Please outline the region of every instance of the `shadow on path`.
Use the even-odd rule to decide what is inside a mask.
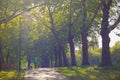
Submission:
[[[25,71],[25,80],[68,80],[66,77],[61,74],[57,72],[54,72],[56,71],[52,68],[37,68],[39,69],[34,69]]]

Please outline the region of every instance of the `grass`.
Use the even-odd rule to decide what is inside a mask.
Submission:
[[[120,66],[110,67],[103,67],[93,66],[91,67],[70,67],[58,68],[56,71],[61,73],[66,76],[71,80],[120,80]]]
[[[22,70],[19,74],[16,70],[11,70],[3,71],[4,70],[0,71],[0,80],[24,80],[24,72]]]

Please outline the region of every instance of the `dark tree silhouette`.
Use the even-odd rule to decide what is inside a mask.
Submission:
[[[101,30],[102,44],[102,61],[101,65],[104,66],[111,66],[112,65],[110,53],[110,49],[109,45],[110,41],[109,34],[109,22],[108,21],[109,17],[109,13],[110,7],[112,3],[112,0],[106,0],[108,1],[104,0],[102,1],[102,5],[103,19],[101,25]]]
[[[83,0],[82,4],[83,6],[83,21],[81,34],[82,38],[82,52],[83,56],[82,61],[82,65],[89,65],[88,58],[88,38],[87,40],[88,33],[88,29],[86,23],[86,16],[87,18],[86,9],[86,0]]]

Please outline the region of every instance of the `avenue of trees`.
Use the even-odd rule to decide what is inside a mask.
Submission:
[[[82,65],[86,66],[94,64],[96,64],[96,62],[100,62],[99,63],[98,65],[105,66],[112,66],[112,62],[114,62],[114,58],[116,58],[116,61],[120,61],[118,57],[115,55],[120,55],[120,54],[112,54],[115,53],[120,53],[119,48],[120,50],[120,44],[116,44],[116,47],[110,50],[110,39],[109,35],[112,30],[116,29],[120,29],[120,12],[119,5],[117,0],[17,0],[0,0],[0,69],[5,68],[10,68],[8,67],[16,68],[20,69],[23,64],[25,64],[25,61],[28,55],[31,55],[32,57],[37,56],[39,57],[40,65],[43,63],[47,64],[43,67],[51,67],[56,66],[54,67],[73,66]],[[102,49],[97,51],[100,53],[98,56],[97,52],[90,52],[95,49],[98,48],[98,36],[101,36],[102,40]],[[76,47],[80,49],[77,53],[75,52],[76,48]],[[92,60],[92,57],[94,57],[94,60]],[[111,59],[111,55],[113,55],[112,57]],[[78,62],[81,61],[81,63]]]

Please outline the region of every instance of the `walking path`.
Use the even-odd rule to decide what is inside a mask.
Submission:
[[[54,68],[37,68],[39,69],[34,69],[25,71],[25,80],[68,80],[66,77],[61,74],[57,72],[55,72]]]

